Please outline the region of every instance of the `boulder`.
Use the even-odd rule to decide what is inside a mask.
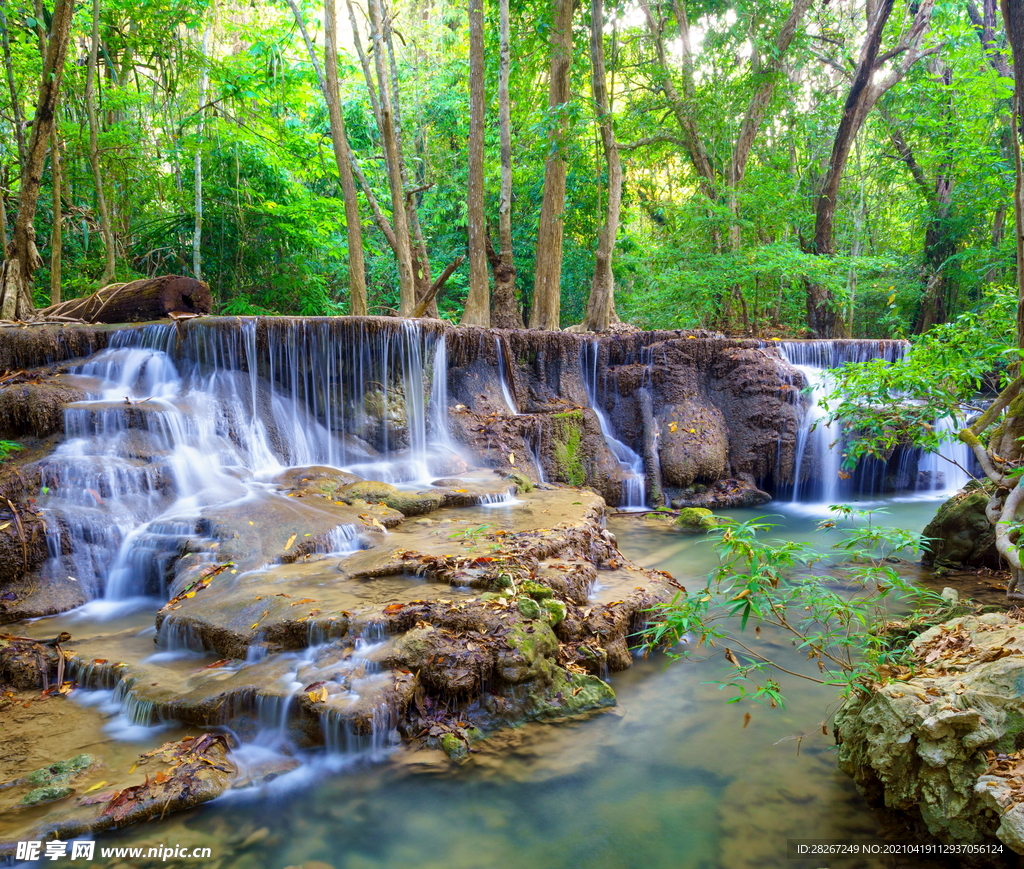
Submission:
[[[999,842],[1024,855],[1024,816],[1007,812],[1024,788],[1024,780],[1018,772],[1024,762],[1018,751],[1024,740],[1024,624],[1015,612],[961,616],[926,630],[909,644],[913,669],[901,668],[867,690],[854,692],[835,718],[840,767],[852,776],[860,790],[872,803],[909,814],[912,820],[941,842],[969,845]]]
[[[944,569],[958,569],[972,567],[1000,568],[1000,559],[995,544],[995,530],[986,517],[986,509],[990,496],[988,488],[979,484],[970,484],[946,501],[923,531],[922,563],[926,566]]]
[[[660,431],[659,445],[661,470],[664,483],[666,487],[685,487],[695,482],[711,483],[726,475],[729,451],[729,436],[722,413],[714,406],[703,405],[693,401],[684,401],[677,404],[668,404],[656,413],[656,417]]]

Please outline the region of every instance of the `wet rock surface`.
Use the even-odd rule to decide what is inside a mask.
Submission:
[[[925,565],[944,570],[954,570],[967,567],[998,569],[1002,566],[995,544],[995,530],[986,516],[986,509],[991,493],[985,486],[972,484],[953,496],[940,507],[934,518],[925,528],[922,534],[924,540],[922,561]]]
[[[961,616],[927,630],[911,642],[914,670],[902,668],[881,684],[850,698],[835,719],[841,768],[853,776],[861,792],[875,804],[909,814],[923,830],[941,842],[971,844],[1001,842],[1018,854],[1024,853],[1024,809],[1018,807],[1024,793],[1019,751],[1024,741],[1024,626],[1019,609],[1008,612]],[[997,858],[964,859],[965,865],[1003,865]]]
[[[376,318],[291,320],[213,318],[170,325],[143,324],[130,329],[33,327],[19,331],[0,356],[0,427],[31,447],[0,466],[0,621],[58,613],[105,594],[110,606],[144,594],[149,599],[95,623],[70,614],[11,628],[14,633],[44,640],[66,629],[73,637],[54,646],[23,641],[9,646],[1,676],[20,690],[47,690],[56,709],[66,684],[110,693],[132,726],[171,724],[180,729],[160,781],[116,778],[122,797],[113,826],[150,816],[153,805],[184,809],[235,785],[281,773],[231,769],[222,740],[203,743],[209,775],[193,781],[194,739],[230,727],[243,741],[272,731],[287,748],[282,765],[315,746],[342,753],[380,747],[399,737],[464,759],[480,739],[506,725],[573,717],[616,702],[605,677],[632,664],[630,648],[652,605],[674,592],[661,576],[628,563],[603,528],[605,503],[623,503],[639,472],[654,499],[665,489],[703,509],[761,501],[759,482],[786,478],[792,469],[792,433],[802,412],[791,371],[773,347],[693,333],[626,333],[597,339],[574,334],[473,330]],[[89,803],[45,822],[63,835],[104,828]],[[78,798],[79,780],[51,785],[75,790],[39,807]],[[77,368],[70,360],[109,346],[108,350]],[[168,802],[172,780],[184,796]],[[76,756],[55,745],[53,758]]]

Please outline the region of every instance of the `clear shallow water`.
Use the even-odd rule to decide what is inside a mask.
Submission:
[[[161,843],[213,847],[213,859],[201,865],[247,869],[282,869],[305,864],[307,869],[575,869],[821,869],[827,861],[786,859],[786,838],[874,838],[880,827],[875,815],[863,804],[849,779],[836,769],[832,736],[822,734],[822,724],[837,705],[834,689],[792,679],[785,681],[786,709],[768,710],[753,704],[726,704],[729,695],[706,683],[722,674],[715,661],[669,663],[660,655],[612,678],[619,702],[617,709],[582,721],[552,725],[529,725],[496,735],[465,763],[453,767],[443,756],[400,750],[381,763],[345,771],[303,768],[261,792],[238,793],[190,813],[103,839],[102,845]],[[700,538],[620,518],[610,523],[625,553],[644,565],[671,571],[680,581],[696,585],[713,563],[713,549]],[[737,519],[781,513],[786,536],[823,542],[813,530],[818,518],[795,506],[773,504],[759,510],[733,511]],[[888,523],[921,528],[939,502],[920,498],[889,504]],[[844,859],[841,869],[878,869],[889,866],[923,869],[937,864],[905,859],[897,864],[880,859]],[[761,645],[795,668],[803,664],[792,648],[765,633]]]

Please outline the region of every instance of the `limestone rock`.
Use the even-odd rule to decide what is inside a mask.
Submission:
[[[835,718],[840,767],[854,777],[859,789],[874,803],[911,814],[940,842],[974,844],[998,839],[1018,853],[1024,854],[1024,811],[1003,812],[1009,803],[1002,784],[986,773],[992,757],[1014,752],[1024,736],[1024,623],[1008,613],[962,616],[927,630],[910,644],[917,670],[851,696]]]

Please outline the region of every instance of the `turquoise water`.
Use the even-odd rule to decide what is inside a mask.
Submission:
[[[795,679],[785,680],[786,708],[771,710],[750,703],[726,704],[729,694],[708,683],[721,674],[717,660],[671,662],[659,655],[613,677],[619,707],[586,720],[554,725],[529,725],[494,736],[463,764],[451,765],[443,755],[400,750],[382,762],[349,770],[306,769],[307,778],[276,791],[235,795],[160,824],[137,828],[100,844],[211,846],[214,858],[177,865],[271,869],[305,865],[306,869],[573,869],[821,869],[880,869],[885,866],[924,867],[922,862],[851,859],[832,862],[786,859],[786,838],[872,838],[880,830],[877,818],[861,801],[849,779],[835,768],[834,740],[821,729],[837,706],[835,689]],[[700,581],[715,560],[711,547],[696,538],[634,519],[612,519],[623,552],[641,564],[669,571],[683,583]],[[890,502],[887,523],[920,528],[935,509],[937,501]],[[814,515],[786,508],[778,535],[821,542]],[[786,642],[765,633],[758,647],[795,668],[805,664]],[[738,519],[781,512],[773,505],[758,511],[734,511]]]

